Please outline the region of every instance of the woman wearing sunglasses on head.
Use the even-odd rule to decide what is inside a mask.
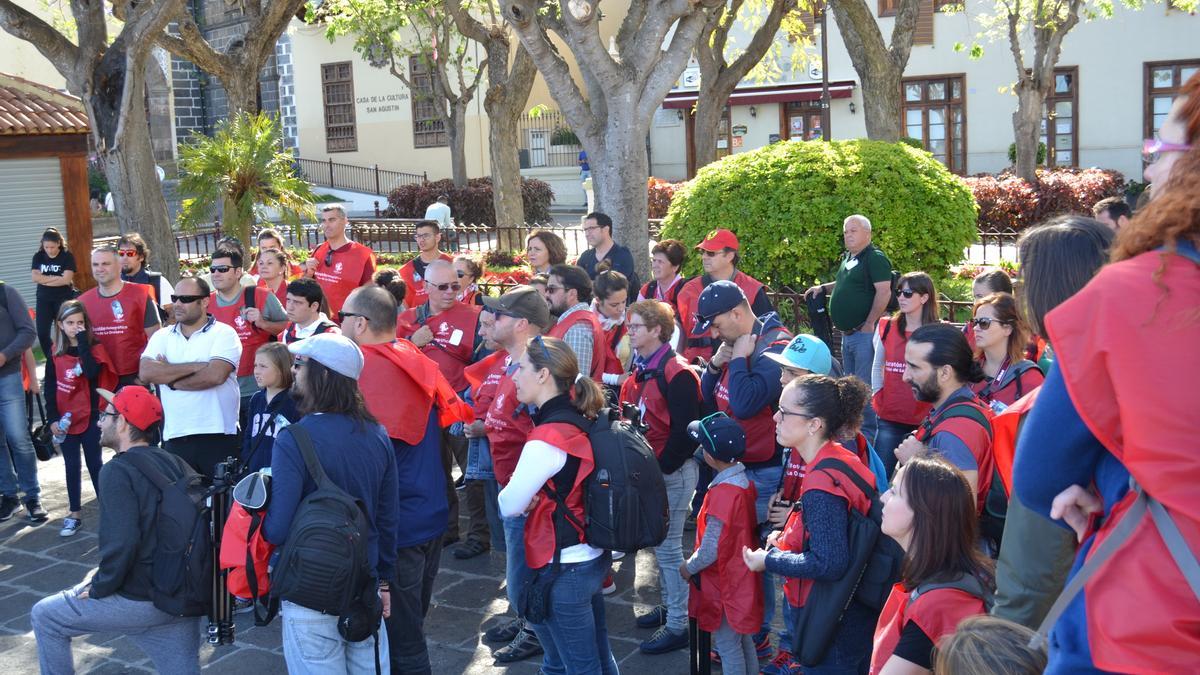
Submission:
[[[991,406],[996,413],[1001,412],[1027,393],[1040,386],[1045,378],[1035,363],[1025,358],[1025,349],[1028,339],[1028,330],[1018,311],[1016,300],[1009,293],[992,293],[977,301],[974,306],[974,317],[972,321],[976,341],[975,352],[985,374],[985,379],[971,387],[981,400]]]
[[[453,265],[461,287],[458,297],[459,302],[469,305],[482,305],[482,296],[477,285],[479,279],[483,273],[483,268],[480,263],[465,255],[459,255],[454,258]]]

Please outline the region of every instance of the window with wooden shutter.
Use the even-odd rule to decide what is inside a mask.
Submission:
[[[322,64],[321,69],[327,153],[357,151],[356,121],[355,116],[352,68],[350,61],[336,63]]]
[[[445,128],[445,124],[438,112],[438,105],[444,110],[445,102],[435,100],[432,72],[422,56],[411,56],[409,60],[409,69],[413,118],[414,148],[423,148],[442,147],[448,145],[448,135]]]
[[[965,174],[967,150],[965,91],[965,75],[958,74],[917,78],[907,78],[902,81],[902,116],[907,136],[921,141],[924,148],[952,171],[959,174]]]
[[[1155,138],[1183,84],[1196,73],[1200,71],[1200,60],[1183,60],[1185,61],[1151,62],[1145,64],[1144,85],[1144,130],[1145,138]]]
[[[1054,88],[1046,100],[1040,139],[1047,147],[1045,166],[1058,167],[1078,166],[1078,130],[1079,118],[1078,68],[1074,67],[1056,68]]]

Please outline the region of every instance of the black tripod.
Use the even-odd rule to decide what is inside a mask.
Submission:
[[[235,640],[235,625],[233,619],[233,598],[228,590],[227,571],[222,569],[220,563],[220,546],[225,525],[231,505],[231,494],[239,473],[239,463],[236,458],[230,457],[215,466],[213,480],[208,499],[211,517],[210,533],[213,553],[212,592],[211,604],[208,616],[208,642],[213,645],[232,645]]]

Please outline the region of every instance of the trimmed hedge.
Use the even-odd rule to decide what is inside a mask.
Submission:
[[[1019,231],[1054,216],[1066,213],[1092,214],[1092,205],[1106,197],[1122,195],[1124,190],[1124,176],[1113,170],[1092,168],[1084,169],[1058,168],[1038,171],[1038,181],[1032,184],[1009,173],[997,175],[982,174],[965,178],[979,207],[978,229],[982,232],[1012,230]]]
[[[492,183],[490,177],[469,179],[467,186],[461,188],[454,186],[453,181],[448,179],[401,186],[391,191],[388,196],[388,206],[383,215],[389,218],[420,218],[424,216],[426,208],[442,194],[447,194],[455,222],[465,224],[496,225],[495,211],[492,199]],[[550,207],[554,194],[549,184],[537,179],[521,178],[522,194],[526,223],[533,224],[551,222]],[[520,226],[525,224],[503,222],[503,226]]]
[[[697,243],[712,229],[722,227],[733,230],[741,241],[742,267],[773,287],[804,288],[818,280],[830,280],[843,250],[842,223],[846,216],[860,212],[874,223],[874,242],[888,255],[897,271],[920,270],[942,279],[976,237],[976,208],[969,188],[928,153],[900,143],[860,140],[775,143],[750,152],[731,155],[701,169],[695,179],[683,186],[674,196],[661,235]],[[686,265],[688,274],[699,273],[699,258],[691,255]]]

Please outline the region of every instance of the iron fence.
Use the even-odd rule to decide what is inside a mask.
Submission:
[[[400,185],[427,183],[427,173],[415,174],[382,169],[375,165],[368,167],[336,163],[331,160],[320,160],[297,158],[295,161],[298,172],[308,182],[318,185],[355,191],[369,194],[386,195]]]

